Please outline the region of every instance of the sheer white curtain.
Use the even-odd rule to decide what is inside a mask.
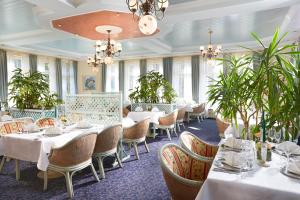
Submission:
[[[129,100],[128,96],[130,93],[130,89],[134,89],[138,84],[137,83],[137,79],[139,78],[140,74],[139,60],[127,60],[129,61],[125,61],[124,72],[124,78],[125,82],[124,89],[124,101],[128,101]]]
[[[155,58],[151,59],[147,59],[147,72],[151,71],[155,71],[161,73],[159,74],[163,74],[163,59],[161,58]]]
[[[220,73],[221,72],[223,71],[223,65],[218,61],[213,62],[212,64],[208,64],[206,59],[202,57],[200,57],[200,77],[199,96],[199,102],[207,102],[208,98],[208,94],[207,93],[209,89],[209,85],[212,83],[212,79],[217,80]]]
[[[49,86],[50,92],[56,92],[56,74],[55,61],[54,57],[42,56],[38,56],[38,65],[37,67],[38,71],[46,75],[49,83]]]
[[[173,60],[173,73],[172,84],[179,98],[183,98],[186,100],[192,100],[192,91],[191,62],[191,58],[190,56],[188,57],[175,57]]]
[[[109,92],[118,92],[119,90],[119,75],[118,70],[119,72],[118,63],[119,62],[116,62],[110,65],[107,65],[106,70],[106,91]]]

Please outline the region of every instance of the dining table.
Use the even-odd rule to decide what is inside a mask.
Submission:
[[[224,149],[220,146],[208,175],[196,198],[198,200],[220,200],[218,199],[227,200],[260,200],[264,199],[273,200],[281,200],[285,199],[292,200],[300,200],[300,179],[289,176],[286,175],[283,170],[287,160],[281,155],[276,153],[272,153],[272,160],[265,165],[255,164],[252,170],[245,172],[244,177],[239,172],[220,170],[217,163],[224,155]]]
[[[128,113],[127,117],[132,119],[133,121],[137,122],[142,120],[148,117],[150,117],[150,123],[151,123],[159,124],[159,118],[165,115],[165,112],[163,111],[132,111]]]
[[[78,128],[75,124],[62,129],[61,134],[45,134],[46,130],[42,130],[34,133],[14,133],[3,136],[0,137],[0,155],[4,155],[7,157],[12,158],[18,160],[27,161],[37,163],[37,168],[42,171],[46,171],[49,164],[48,156],[52,148],[58,148],[63,146],[73,139],[81,135],[92,133],[100,133],[105,127],[102,125],[94,125],[90,127],[86,128]],[[19,169],[17,169],[16,174],[17,179],[19,179]]]

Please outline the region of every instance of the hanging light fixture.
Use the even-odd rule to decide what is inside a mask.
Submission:
[[[219,45],[215,48],[213,46],[211,40],[211,36],[213,32],[212,30],[209,30],[209,44],[206,50],[204,46],[200,46],[200,50],[201,54],[205,59],[205,56],[208,60],[207,59],[208,64],[210,64],[214,61],[212,59],[218,56],[218,55],[221,51],[222,47],[223,46]]]
[[[111,30],[107,30],[108,38],[108,40],[103,42],[99,40],[97,41],[96,42],[95,49],[95,53],[93,57],[88,57],[87,64],[93,68],[93,71],[97,71],[97,67],[98,67],[103,63],[108,65],[113,63],[113,57],[119,57],[122,50],[122,46],[121,43],[117,43],[116,41],[110,39],[110,36]]]
[[[142,33],[146,35],[150,35],[154,33],[156,31],[157,27],[157,20],[161,20],[164,16],[164,14],[169,4],[168,0],[126,0],[127,5],[130,11],[134,14],[138,13],[140,17],[139,24],[139,28]]]

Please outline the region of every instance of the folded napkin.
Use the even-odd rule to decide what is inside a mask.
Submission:
[[[142,112],[143,110],[143,108],[141,107],[136,107],[135,110],[137,112]]]
[[[63,133],[61,128],[55,127],[50,127],[46,129],[45,130],[44,135],[49,135],[56,134],[54,135],[61,134]]]
[[[82,120],[78,122],[77,123],[76,127],[79,128],[88,128],[93,126],[88,122],[84,120]]]
[[[24,131],[32,132],[36,132],[40,131],[40,129],[35,123],[31,123],[29,124],[25,124],[24,127]]]
[[[296,174],[300,175],[300,160],[294,160],[290,162],[288,166],[288,171],[289,171]]]
[[[156,106],[154,107],[153,107],[151,111],[154,112],[159,112],[159,110]]]
[[[226,139],[224,143],[224,146],[236,149],[243,149],[241,148],[242,142],[242,140],[233,138],[232,137],[227,139]]]
[[[279,144],[278,144],[276,149],[277,149],[284,152],[287,151],[291,153],[292,154],[300,155],[300,147],[295,143],[288,141],[284,141],[286,142],[283,142]]]
[[[231,152],[226,152],[223,157],[224,159],[223,163],[224,163],[233,167],[235,167],[240,168],[242,164],[241,154],[236,152],[233,152],[229,151]]]
[[[1,121],[12,121],[13,119],[13,117],[9,115],[4,115],[1,117]]]

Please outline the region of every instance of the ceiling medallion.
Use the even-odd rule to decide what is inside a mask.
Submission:
[[[154,33],[156,31],[157,27],[157,20],[161,20],[164,16],[164,14],[169,4],[168,0],[126,0],[127,5],[130,11],[134,14],[138,13],[140,17],[139,24],[139,28],[142,33],[146,35],[150,35]]]
[[[218,55],[221,51],[222,47],[221,45],[217,45],[217,46],[218,47],[214,48],[211,41],[211,36],[213,32],[212,30],[209,30],[209,44],[206,50],[204,46],[200,46],[200,50],[201,54],[205,59],[205,56],[208,60],[207,59],[208,64],[213,62],[212,59],[218,56]]]
[[[98,71],[98,67],[102,64],[112,64],[113,62],[113,58],[115,57],[119,57],[122,50],[122,44],[110,39],[110,35],[112,32],[112,30],[106,30],[108,37],[107,41],[103,41],[97,40],[96,42],[95,49],[95,53],[93,57],[88,57],[87,64],[92,67],[93,71]],[[101,32],[100,28],[96,27],[97,31]]]

